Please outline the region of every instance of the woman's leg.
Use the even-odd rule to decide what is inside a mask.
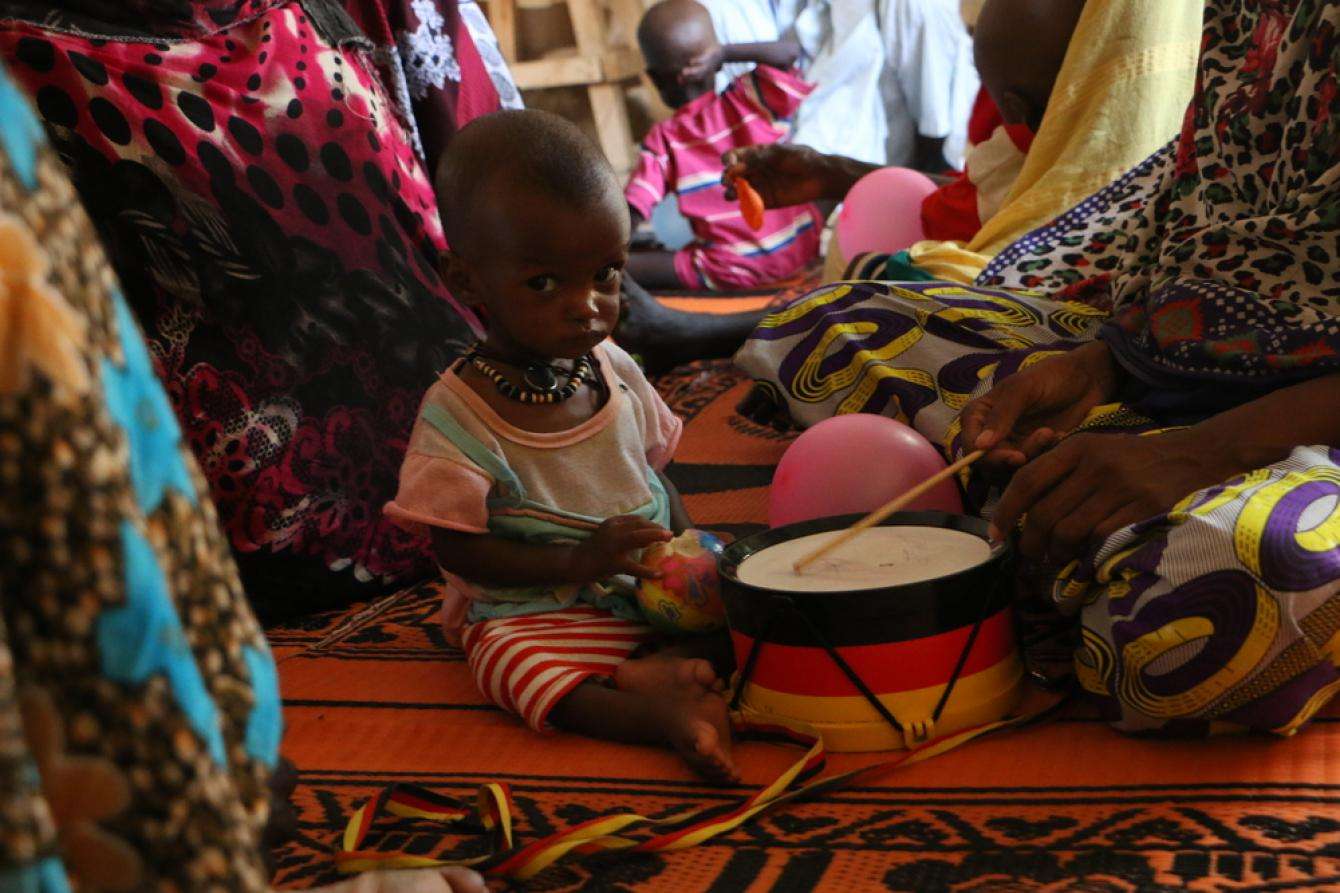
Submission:
[[[614,339],[628,352],[639,357],[649,373],[662,372],[684,363],[696,360],[728,357],[737,350],[765,315],[764,311],[750,311],[728,314],[693,313],[673,310],[659,303],[631,277],[625,277],[622,290],[623,305],[621,319]]]
[[[1108,718],[1121,730],[1195,734],[1248,729],[1290,734],[1322,707],[1340,687],[1336,656],[1340,623],[1340,449],[1304,446],[1280,463],[1192,495],[1167,515],[1118,532],[1093,557],[1058,580],[1054,596],[1063,609],[1078,611],[1083,625],[1075,663],[1081,685],[1099,700]]]
[[[781,403],[792,420],[806,427],[840,413],[872,412],[909,422],[934,443],[947,445],[956,433],[960,408],[995,381],[1055,350],[1067,349],[1086,340],[1105,316],[1098,310],[1032,296],[942,282],[893,283],[867,282],[834,283],[817,290],[763,320],[737,356],[737,363],[760,383],[760,392]]]
[[[695,772],[712,781],[733,782],[740,778],[731,756],[730,724],[726,702],[717,690],[717,678],[706,661],[667,657],[627,661],[617,674],[617,689],[594,679],[582,682],[555,704],[549,716],[556,727],[598,739],[673,748]],[[638,664],[653,663],[645,673],[639,671]]]

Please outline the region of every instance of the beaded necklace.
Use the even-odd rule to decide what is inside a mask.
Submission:
[[[514,383],[493,365],[477,343],[466,356],[466,360],[481,374],[490,380],[504,397],[523,403],[553,404],[565,401],[573,396],[583,383],[598,384],[594,369],[594,360],[590,353],[577,359],[570,370],[539,361],[532,362],[523,367],[521,384]],[[566,383],[560,384],[560,376],[566,379]]]

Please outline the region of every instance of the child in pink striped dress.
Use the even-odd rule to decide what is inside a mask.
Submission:
[[[718,43],[707,10],[692,0],[664,0],[647,11],[637,32],[651,77],[666,104],[677,110],[673,117],[652,127],[644,140],[638,165],[624,191],[636,223],[649,218],[653,210],[671,191],[678,195],[680,212],[690,221],[695,240],[679,251],[636,251],[630,256],[628,270],[644,287],[701,290],[739,290],[779,281],[802,270],[818,256],[823,219],[814,204],[766,210],[762,227],[757,232],[744,223],[738,204],[727,199],[721,184],[724,153],[731,149],[773,143],[789,133],[788,120],[813,88],[788,69],[800,51],[797,44],[784,42],[724,48]],[[730,61],[767,61],[734,81],[720,95],[712,92],[714,66],[703,61],[723,58],[731,50]]]
[[[558,727],[599,738],[673,746],[691,767],[712,780],[733,781],[729,725],[717,672],[707,660],[686,654],[695,644],[643,655],[653,636],[633,596],[632,579],[657,575],[641,563],[640,552],[690,525],[678,495],[660,470],[672,457],[682,426],[629,356],[609,340],[619,316],[621,274],[627,257],[629,219],[618,181],[598,149],[573,125],[545,112],[516,111],[483,116],[460,131],[445,152],[437,182],[449,248],[443,273],[454,295],[478,309],[488,328],[484,339],[429,386],[408,444],[396,497],[386,508],[388,518],[413,529],[428,530],[447,584],[442,616],[448,639],[461,645],[480,692],[539,731]]]

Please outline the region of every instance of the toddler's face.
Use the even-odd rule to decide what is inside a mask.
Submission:
[[[587,207],[574,207],[552,198],[503,184],[481,218],[481,231],[468,264],[473,293],[469,299],[485,306],[490,341],[494,346],[543,358],[576,359],[613,334],[619,315],[621,275],[628,256],[629,222],[627,209],[617,191]]]

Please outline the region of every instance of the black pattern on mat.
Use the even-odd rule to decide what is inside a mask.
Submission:
[[[551,891],[636,889],[655,880],[659,889],[741,891],[761,873],[776,878],[772,890],[1011,891],[1051,890],[1170,891],[1188,889],[1333,889],[1340,884],[1340,854],[1333,805],[1337,791],[1286,791],[1248,786],[1232,792],[1148,789],[1054,791],[1042,796],[1026,788],[1009,795],[982,794],[970,789],[952,792],[853,792],[768,817],[699,848],[670,856],[612,860],[578,867],[555,867],[518,889]],[[708,789],[659,788],[642,781],[578,780],[509,776],[519,815],[518,830],[529,840],[594,817],[632,809],[662,816],[730,795]],[[371,789],[394,780],[417,782],[468,799],[483,778],[344,776],[306,771],[297,798],[302,817],[302,838],[281,853],[279,878],[286,883],[316,883],[337,879],[329,858],[336,831]],[[406,852],[461,857],[477,852],[477,837],[448,837],[430,823],[406,823],[381,839],[383,845]]]
[[[699,848],[666,857],[642,857],[552,869],[517,889],[539,891],[611,890],[739,891],[760,880],[758,889],[846,891],[1120,891],[1340,889],[1340,784],[1241,781],[1231,783],[1052,786],[1045,783],[991,787],[856,788],[767,817]],[[732,800],[742,794],[679,781],[629,777],[573,778],[528,774],[510,766],[486,777],[456,773],[349,772],[304,765],[296,800],[301,819],[300,837],[280,851],[278,883],[299,888],[339,879],[330,856],[352,810],[376,789],[394,782],[420,783],[468,799],[483,780],[508,781],[517,802],[519,835],[524,842],[599,815],[630,810],[667,816],[693,805]],[[462,662],[460,653],[442,644],[434,587],[426,583],[343,639],[337,649],[299,659],[382,661],[433,653],[446,662]],[[423,854],[471,854],[479,843],[473,836],[453,837],[430,823],[404,823],[374,841],[384,848]],[[307,625],[272,630],[272,640],[289,646],[318,643],[342,618],[328,615]],[[1065,723],[1097,722],[1086,710],[1067,716]]]

